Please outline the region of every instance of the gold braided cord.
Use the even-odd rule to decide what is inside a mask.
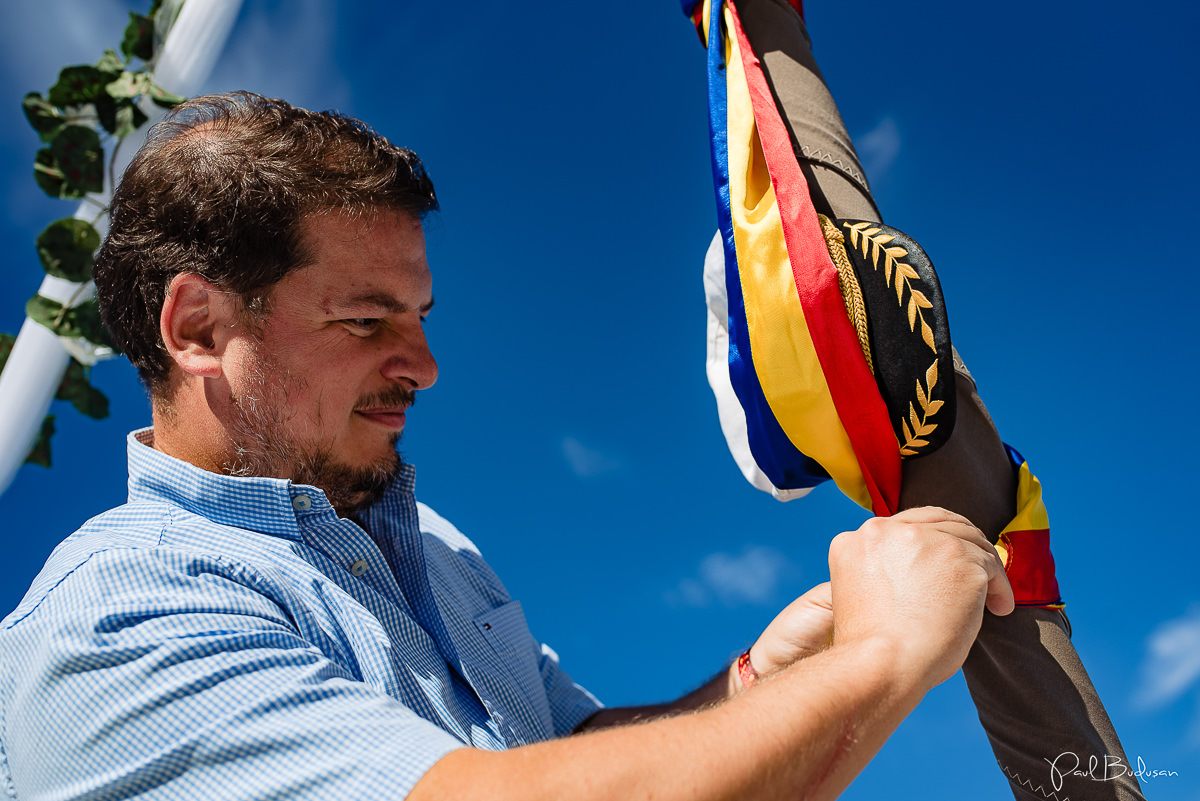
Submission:
[[[832,261],[838,274],[840,288],[848,315],[856,331],[861,349],[872,375],[875,374],[868,335],[867,315],[860,287],[846,252],[844,236],[827,216],[818,213],[818,216]]]

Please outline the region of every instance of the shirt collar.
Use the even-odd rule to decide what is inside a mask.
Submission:
[[[152,427],[131,432],[127,438],[129,473],[129,502],[150,501],[167,502],[222,525],[258,531],[299,540],[301,536],[299,519],[317,516],[337,516],[323,491],[315,486],[294,483],[289,479],[231,476],[208,471],[154,449]],[[377,506],[390,507],[412,498],[415,485],[415,467],[403,463],[399,473]],[[363,512],[364,516],[372,516],[373,507]]]

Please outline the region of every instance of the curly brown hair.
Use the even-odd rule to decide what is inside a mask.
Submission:
[[[433,186],[415,152],[394,145],[360,121],[332,111],[316,113],[250,92],[198,97],[179,106],[151,130],[146,143],[132,161],[113,197],[110,230],[93,268],[102,319],[153,395],[160,395],[173,364],[160,337],[159,320],[167,287],[177,274],[190,271],[240,298],[245,311],[263,312],[272,286],[290,272],[311,262],[300,225],[308,215],[333,210],[364,217],[381,210],[404,211],[421,219],[439,208]]]

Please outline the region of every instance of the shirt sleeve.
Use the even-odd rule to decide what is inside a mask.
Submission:
[[[174,799],[223,798],[355,799],[404,797],[435,761],[464,744],[383,692],[353,678],[346,669],[304,639],[261,575],[221,558],[151,549],[97,552],[55,586],[23,616],[7,620],[0,657],[9,662],[0,691],[3,724],[0,759],[11,794],[21,798],[65,797]]]
[[[451,523],[425,504],[417,502],[420,525],[426,535],[443,544],[454,557],[445,556],[437,547],[427,547],[427,555],[433,555],[435,567],[463,577],[461,582],[446,582],[456,587],[469,587],[492,608],[510,604],[513,599],[498,576],[484,559],[476,545]],[[539,642],[529,630],[522,613],[520,618],[522,646],[526,643],[536,656],[536,666],[545,690],[553,726],[551,735],[555,737],[568,736],[582,722],[604,707],[602,703],[588,691],[574,682],[570,675],[561,668],[558,655],[552,648]],[[471,606],[469,600],[460,596],[459,601],[466,606]]]
[[[539,667],[546,690],[554,725],[554,733],[557,738],[569,735],[584,721],[603,708],[603,704],[587,690],[574,682],[570,676],[560,667],[557,653],[547,645],[541,644],[541,657]]]

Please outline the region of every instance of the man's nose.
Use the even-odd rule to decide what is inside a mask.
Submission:
[[[393,352],[385,362],[382,372],[385,377],[406,383],[412,389],[426,389],[434,384],[438,375],[438,366],[429,348],[423,329],[416,328],[396,338]]]

